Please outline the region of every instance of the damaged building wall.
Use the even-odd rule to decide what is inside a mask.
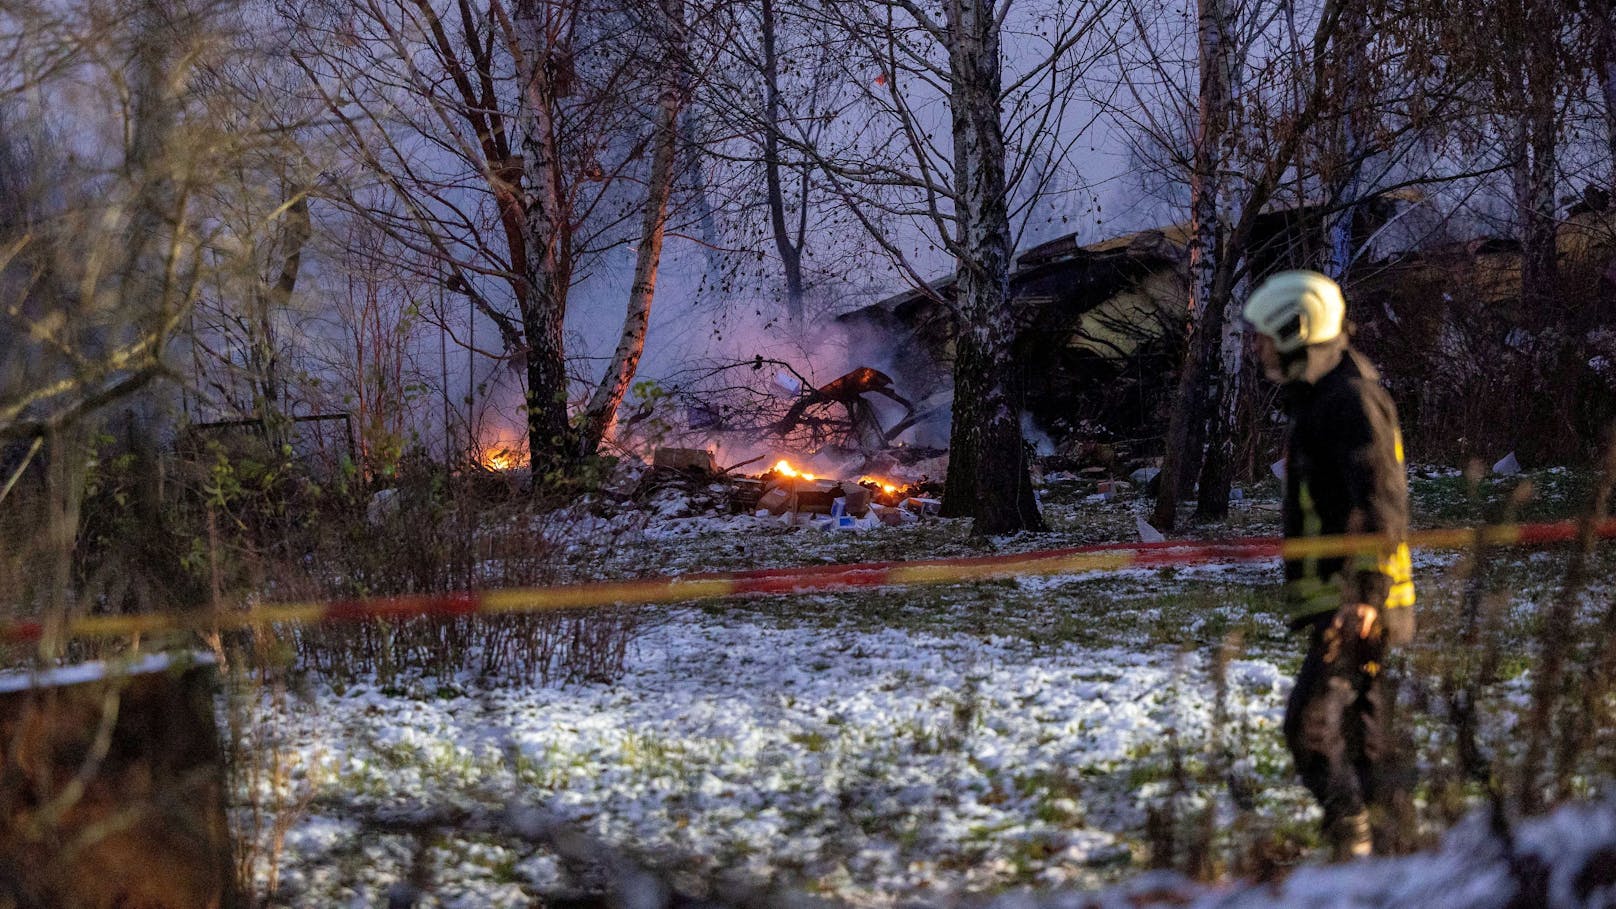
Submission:
[[[1521,299],[1521,246],[1512,240],[1490,239],[1448,244],[1411,252],[1357,269],[1348,279],[1349,316],[1356,325],[1356,343],[1379,364],[1402,415],[1412,457],[1456,464],[1473,457],[1494,459],[1512,450],[1526,463],[1566,463],[1590,456],[1616,412],[1616,220],[1610,212],[1583,211],[1566,216],[1558,231],[1559,273],[1547,306],[1527,307]]]
[[[1484,239],[1414,250],[1356,266],[1344,279],[1358,344],[1379,363],[1403,414],[1411,458],[1452,463],[1514,451],[1537,462],[1573,461],[1589,453],[1616,410],[1616,218],[1608,211],[1579,211],[1565,217],[1559,236],[1561,266],[1555,306],[1546,311],[1526,311],[1521,301],[1521,255],[1514,240]],[[1178,225],[1079,247],[1074,235],[1022,252],[1012,282],[1021,329],[1016,358],[1026,373],[1026,413],[1056,441],[1136,441],[1144,454],[1158,446],[1182,349],[1187,287],[1184,271],[1186,230]],[[947,300],[952,280],[944,278],[926,291],[911,291],[841,316],[858,358],[889,363],[899,392],[932,405],[946,400],[954,328]],[[1309,209],[1268,214],[1251,257],[1254,275],[1310,264],[1323,249],[1320,217]],[[1251,406],[1251,435],[1270,447],[1279,436],[1267,407]]]
[[[1159,427],[1170,403],[1171,379],[1181,359],[1187,300],[1187,226],[1176,224],[1081,246],[1073,234],[1021,252],[1011,281],[1020,328],[1015,354],[1027,388],[1024,409],[1038,429],[1060,442],[1071,439],[1136,440],[1147,448],[1158,445]],[[851,337],[859,339],[855,353],[869,360],[898,362],[893,374],[900,392],[927,401],[946,399],[954,328],[948,299],[953,279],[944,278],[925,290],[913,290],[839,317]],[[1254,246],[1260,268],[1289,265],[1293,251],[1307,247],[1297,237],[1308,221],[1285,211],[1264,216]]]

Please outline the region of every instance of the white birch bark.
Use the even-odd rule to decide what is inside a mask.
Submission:
[[[1201,462],[1208,393],[1207,370],[1222,349],[1223,312],[1212,311],[1221,251],[1218,178],[1229,107],[1229,60],[1227,10],[1222,0],[1198,0],[1198,54],[1200,75],[1196,136],[1191,177],[1192,238],[1189,253],[1190,298],[1187,348],[1170,417],[1159,493],[1151,523],[1168,532],[1176,526],[1178,501],[1191,493]]]
[[[969,507],[975,534],[998,534],[1043,527],[1032,492],[1028,459],[1020,426],[1020,377],[1011,355],[1017,329],[1010,309],[1009,278],[1013,257],[1003,130],[999,108],[1001,89],[1000,23],[994,4],[988,0],[949,0],[945,7],[951,80],[950,103],[954,134],[955,180],[962,254],[959,258],[958,315],[953,426],[947,497],[955,514]]]
[[[566,55],[556,51],[570,41],[570,28],[554,3],[543,0],[514,0],[512,18],[520,88],[517,106],[518,142],[523,155],[523,279],[528,291],[521,313],[526,347],[527,409],[530,453],[535,478],[563,468],[572,460],[572,432],[568,422],[563,330],[572,263],[569,220],[561,171],[562,163],[554,115],[557,91],[551,75],[552,63]]]
[[[671,61],[664,65],[670,76],[664,80],[653,130],[652,157],[635,266],[624,323],[612,361],[586,407],[580,435],[580,455],[594,455],[614,425],[618,409],[634,377],[643,352],[655,290],[664,238],[674,174],[680,115],[684,99],[679,47],[683,42],[676,38]],[[670,3],[669,17],[683,18],[682,2]],[[670,31],[677,35],[683,32],[683,21],[670,21]]]

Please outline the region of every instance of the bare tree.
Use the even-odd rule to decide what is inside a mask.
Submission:
[[[582,265],[628,237],[622,229],[634,212],[616,193],[620,180],[637,162],[645,145],[621,90],[632,74],[626,60],[611,47],[620,38],[609,11],[575,0],[457,2],[445,10],[430,0],[366,0],[351,4],[311,0],[282,8],[299,37],[295,58],[331,117],[333,135],[349,153],[355,179],[336,174],[322,188],[326,198],[371,221],[405,253],[399,258],[466,299],[494,326],[504,350],[494,353],[515,362],[524,380],[526,421],[536,477],[566,470],[579,457],[577,434],[570,422],[564,327],[570,292]]]
[[[765,99],[762,159],[765,175],[770,226],[784,273],[788,317],[799,330],[804,319],[802,256],[808,207],[804,198],[798,206],[798,224],[794,232],[787,222],[788,214],[783,183],[780,141],[782,113],[778,46],[779,18],[776,14],[774,0],[761,0],[760,9],[761,69]],[[799,171],[806,181],[809,170],[804,168]]]
[[[1189,252],[1190,286],[1189,304],[1191,349],[1179,377],[1178,389],[1167,432],[1167,449],[1154,521],[1165,530],[1173,529],[1177,497],[1190,492],[1191,471],[1182,469],[1174,453],[1199,449],[1202,441],[1199,412],[1182,404],[1202,393],[1200,370],[1212,333],[1221,331],[1227,301],[1218,297],[1219,263],[1225,259],[1226,224],[1220,206],[1219,183],[1228,152],[1223,145],[1232,125],[1232,71],[1236,63],[1233,31],[1235,22],[1231,5],[1221,0],[1199,0],[1197,22],[1198,95],[1195,110],[1195,136],[1191,147],[1190,176],[1191,243]]]
[[[1398,167],[1418,144],[1425,121],[1448,111],[1450,77],[1399,64],[1418,16],[1397,6],[1354,0],[1327,0],[1309,8],[1225,0],[1207,0],[1198,6],[1196,70],[1186,75],[1174,62],[1173,41],[1141,7],[1133,11],[1136,35],[1124,64],[1133,105],[1117,111],[1191,186],[1191,303],[1186,346],[1167,432],[1160,493],[1151,520],[1169,531],[1176,525],[1178,503],[1199,483],[1197,515],[1216,518],[1226,514],[1237,438],[1237,418],[1247,391],[1241,384],[1246,354],[1232,297],[1256,266],[1254,245],[1259,218],[1278,206],[1295,210],[1295,218],[1328,221],[1328,248],[1291,250],[1292,259],[1313,259],[1314,267],[1344,269],[1361,248],[1352,214],[1368,197],[1392,188],[1403,178]],[[1409,78],[1397,91],[1384,89],[1393,71]],[[1450,179],[1451,174],[1421,174],[1411,183]],[[1200,86],[1193,95],[1182,86],[1190,79]]]
[[[716,64],[699,87],[698,111],[711,136],[702,151],[721,171],[716,188],[726,229],[721,252],[731,264],[723,285],[726,296],[744,300],[754,288],[750,280],[763,247],[772,247],[780,272],[764,277],[760,290],[779,296],[792,339],[813,348],[813,305],[831,302],[822,291],[831,286],[857,287],[854,271],[865,262],[837,227],[849,219],[839,209],[840,201],[798,146],[815,143],[836,125],[832,113],[858,90],[846,83],[834,24],[816,13],[817,5],[778,0],[749,0],[715,7],[728,22],[722,34],[724,45],[710,49]]]
[[[1589,54],[1584,40],[1591,37],[1597,58],[1601,33],[1580,34],[1570,6],[1558,0],[1504,0],[1494,3],[1467,2],[1445,7],[1435,18],[1447,63],[1471,76],[1473,111],[1500,143],[1511,173],[1511,191],[1522,249],[1521,293],[1525,310],[1545,315],[1561,308],[1554,295],[1558,271],[1556,248],[1559,153],[1571,101],[1586,72]],[[1597,6],[1588,11],[1597,17]]]
[[[649,4],[641,27],[651,34],[650,46],[659,50],[656,115],[650,139],[652,152],[642,209],[642,224],[624,324],[618,344],[605,373],[583,411],[579,433],[581,456],[595,455],[615,420],[619,407],[635,375],[644,347],[668,219],[676,168],[675,156],[680,144],[680,116],[689,96],[690,65],[684,0],[663,0]]]
[[[302,35],[296,58],[334,120],[335,131],[370,184],[337,179],[327,195],[382,228],[408,262],[470,301],[481,318],[493,323],[504,349],[494,353],[518,366],[524,379],[528,447],[536,477],[554,476],[599,449],[641,359],[679,162],[680,124],[694,70],[688,59],[684,4],[595,4],[585,0],[472,0],[366,0],[353,4],[313,0],[283,10]],[[617,345],[603,376],[576,384],[569,373],[565,331],[571,291],[602,252],[632,242],[638,260]],[[594,386],[586,400],[573,397],[580,385]]]
[[[282,134],[270,124],[223,115],[242,110],[243,100],[204,77],[210,67],[255,53],[249,42],[239,41],[232,6],[203,0],[129,3],[125,16],[107,18],[95,4],[16,4],[0,9],[0,101],[5,104],[6,127],[0,134],[0,326],[0,446],[21,439],[48,457],[43,541],[15,541],[2,548],[10,552],[46,551],[41,597],[59,617],[72,587],[70,567],[91,436],[98,412],[117,401],[134,408],[134,395],[152,390],[154,381],[177,376],[170,359],[182,348],[189,317],[205,286],[218,285],[246,295],[249,252],[286,220],[295,200],[261,213],[258,219],[225,227],[217,202],[220,188],[235,184],[256,162],[284,147]],[[149,395],[141,405],[156,416],[158,395]],[[76,55],[71,65],[57,54],[64,48]]]
[[[1080,96],[1080,80],[1098,53],[1106,2],[1081,2],[1044,5],[951,0],[943,5],[941,19],[907,0],[861,5],[831,3],[814,9],[841,34],[844,78],[861,89],[858,98],[834,111],[841,131],[838,136],[791,134],[791,147],[813,161],[847,210],[916,287],[935,293],[905,246],[915,231],[955,261],[957,282],[947,302],[955,314],[954,397],[946,512],[974,517],[974,532],[990,534],[1043,527],[1030,485],[1028,453],[1021,433],[1022,375],[1013,355],[1017,326],[1008,289],[1018,224],[1024,226],[1028,209],[1046,198],[1053,171],[1035,167],[1035,162],[1061,161],[1083,133],[1083,124],[1066,122],[1065,114]],[[1015,37],[1017,62],[1006,79],[1003,42],[1007,32]],[[946,121],[934,109],[946,104]]]

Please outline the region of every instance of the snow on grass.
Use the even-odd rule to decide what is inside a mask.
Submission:
[[[1302,868],[1278,883],[1229,887],[1196,884],[1172,873],[1149,873],[1099,894],[1018,894],[988,903],[990,909],[1217,909],[1345,909],[1352,906],[1379,909],[1511,909],[1515,907],[1575,909],[1611,906],[1616,899],[1616,804],[1608,802],[1564,807],[1548,816],[1521,823],[1509,832],[1508,842],[1493,830],[1486,812],[1477,812],[1449,832],[1437,851],[1400,858],[1379,858],[1329,866]]]
[[[817,892],[854,904],[886,906],[1025,885],[1046,888],[1099,885],[1133,872],[1143,849],[1146,810],[1172,797],[1213,808],[1220,823],[1234,811],[1220,779],[1207,784],[1213,693],[1206,660],[1229,635],[1243,639],[1245,650],[1229,667],[1228,782],[1253,794],[1255,814],[1307,841],[1316,811],[1293,777],[1278,725],[1302,644],[1284,628],[1274,564],[1249,564],[1051,576],[938,588],[852,591],[651,610],[622,677],[611,684],[484,689],[472,678],[383,689],[372,683],[338,689],[316,682],[305,700],[261,702],[255,737],[291,752],[295,770],[285,787],[311,807],[286,836],[280,902],[293,905],[374,905],[398,882],[425,874],[426,905],[523,905],[577,885],[555,856],[522,841],[485,832],[393,830],[373,821],[378,808],[410,813],[532,805],[657,865],[708,880],[722,874]],[[640,530],[611,523],[614,544],[604,553],[568,544],[582,578],[838,562],[915,559],[1038,549],[1128,538],[1141,502],[1047,503],[1055,533],[982,542],[968,539],[963,522],[934,521],[860,534],[826,534],[748,517],[653,518]],[[1530,554],[1513,563],[1520,622],[1551,594],[1563,566],[1560,559]],[[1418,553],[1415,562],[1424,605],[1436,601],[1460,555]],[[1256,506],[1205,532],[1224,537],[1275,533],[1273,510]],[[1445,475],[1431,497],[1447,515],[1479,507]],[[1173,769],[1175,750],[1196,779],[1187,793]],[[1417,729],[1431,754],[1440,730]],[[1523,691],[1523,672],[1501,694]],[[562,540],[571,525],[550,525]]]
[[[293,828],[284,862],[298,902],[353,888],[332,865],[345,808],[522,800],[538,804],[604,840],[698,870],[725,869],[761,880],[780,873],[796,885],[865,904],[1023,883],[1092,883],[1134,856],[1146,803],[1160,787],[1169,736],[1201,742],[1211,715],[1202,664],[1161,647],[1153,652],[1080,647],[1037,648],[1018,638],[774,626],[687,609],[668,610],[640,640],[625,677],[614,683],[440,695],[430,690],[384,693],[369,686],[320,693],[265,720],[285,726],[307,770],[317,814]],[[1273,664],[1236,660],[1230,671],[1236,724],[1275,744],[1287,681]],[[530,848],[507,847],[488,886],[542,889],[549,865]],[[433,859],[442,880],[464,881],[478,862],[447,846]],[[387,882],[374,863],[365,871],[374,887]]]

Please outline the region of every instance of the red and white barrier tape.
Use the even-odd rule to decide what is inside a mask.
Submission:
[[[812,566],[557,586],[260,605],[245,610],[81,616],[52,625],[27,620],[0,625],[0,643],[30,643],[46,637],[105,638],[188,630],[226,630],[256,625],[334,623],[427,616],[451,617],[529,613],[657,604],[757,595],[782,595],[856,588],[933,585],[1123,569],[1352,555],[1384,551],[1386,538],[1371,534],[1285,540],[1278,537],[1110,544],[972,558]],[[1583,526],[1576,522],[1415,531],[1404,540],[1411,548],[1456,549],[1479,545],[1522,546],[1569,542],[1578,538]],[[1596,539],[1616,538],[1616,519],[1589,528]]]

